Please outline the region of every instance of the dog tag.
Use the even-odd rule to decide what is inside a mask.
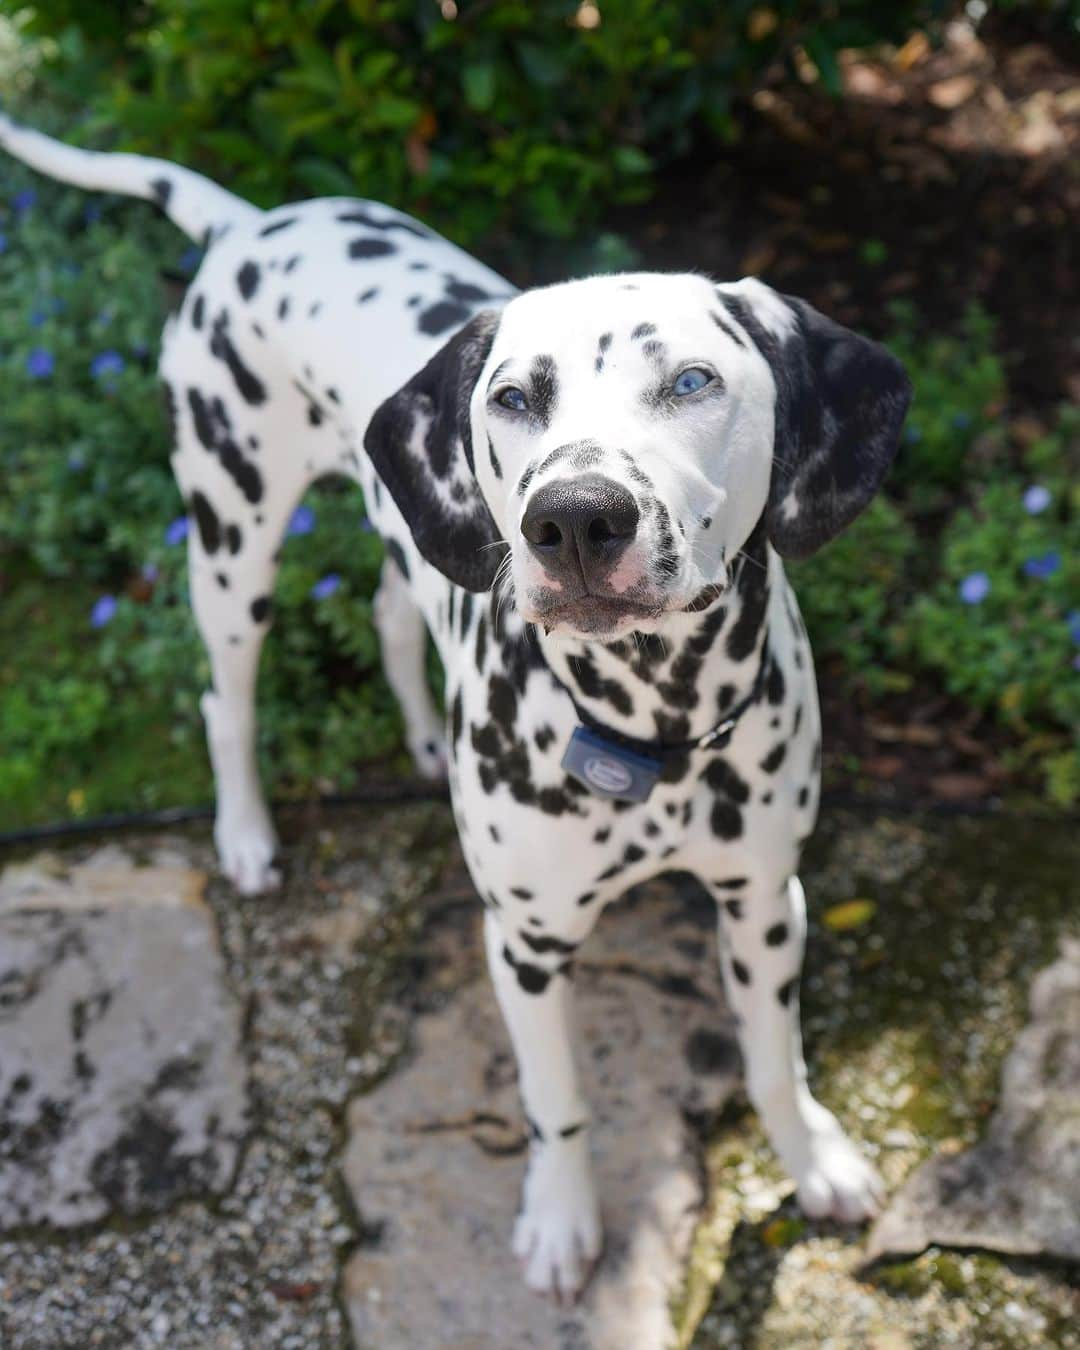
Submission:
[[[579,725],[573,733],[560,766],[595,794],[608,799],[639,803],[647,800],[661,774],[663,766],[661,761],[632,751],[599,733]]]

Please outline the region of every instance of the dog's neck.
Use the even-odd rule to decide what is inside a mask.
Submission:
[[[703,610],[667,615],[656,634],[633,634],[611,643],[578,639],[566,640],[538,631],[539,644],[547,664],[592,721],[633,739],[673,745],[703,736],[752,693],[761,667],[772,584],[770,556],[763,527],[756,528],[733,566],[733,584]]]

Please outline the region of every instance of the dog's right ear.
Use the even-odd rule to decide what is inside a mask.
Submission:
[[[499,323],[498,311],[488,310],[477,314],[437,352],[424,368],[376,410],[365,433],[364,445],[379,475],[400,510],[423,557],[456,584],[476,593],[491,589],[505,550],[495,547],[500,536],[475,476],[469,405],[477,379],[489,355]]]

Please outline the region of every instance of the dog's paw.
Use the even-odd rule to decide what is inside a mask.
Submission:
[[[444,733],[439,729],[429,731],[422,736],[408,737],[408,748],[418,774],[423,778],[434,781],[446,780],[448,773],[448,760]]]
[[[884,1186],[877,1172],[844,1133],[833,1118],[831,1124],[812,1133],[807,1142],[807,1163],[795,1175],[798,1202],[806,1216],[816,1219],[829,1218],[848,1223],[860,1222],[874,1217],[881,1209],[885,1196]]]
[[[551,1178],[549,1169],[533,1168],[526,1183],[523,1208],[515,1223],[512,1250],[521,1262],[526,1285],[535,1292],[553,1297],[561,1304],[573,1304],[587,1283],[602,1248],[602,1227],[591,1177],[572,1168],[558,1178]]]
[[[268,819],[254,819],[234,822],[222,819],[215,825],[215,838],[222,872],[242,895],[255,895],[276,889],[281,884],[281,871],[274,865],[277,843],[273,828]]]

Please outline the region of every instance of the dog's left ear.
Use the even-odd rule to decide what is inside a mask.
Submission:
[[[499,320],[498,311],[481,311],[460,329],[409,382],[377,408],[364,435],[364,447],[402,514],[423,557],[456,584],[476,593],[491,589],[503,554],[496,546],[500,535],[475,477],[470,414],[471,395],[492,347]]]
[[[783,557],[806,558],[851,523],[876,493],[898,448],[900,431],[911,397],[911,387],[901,364],[882,346],[826,318],[802,300],[781,295],[757,280],[747,279],[732,286],[719,286],[716,293],[730,314],[742,326],[768,361],[776,386],[774,457],[765,519],[770,542]]]

